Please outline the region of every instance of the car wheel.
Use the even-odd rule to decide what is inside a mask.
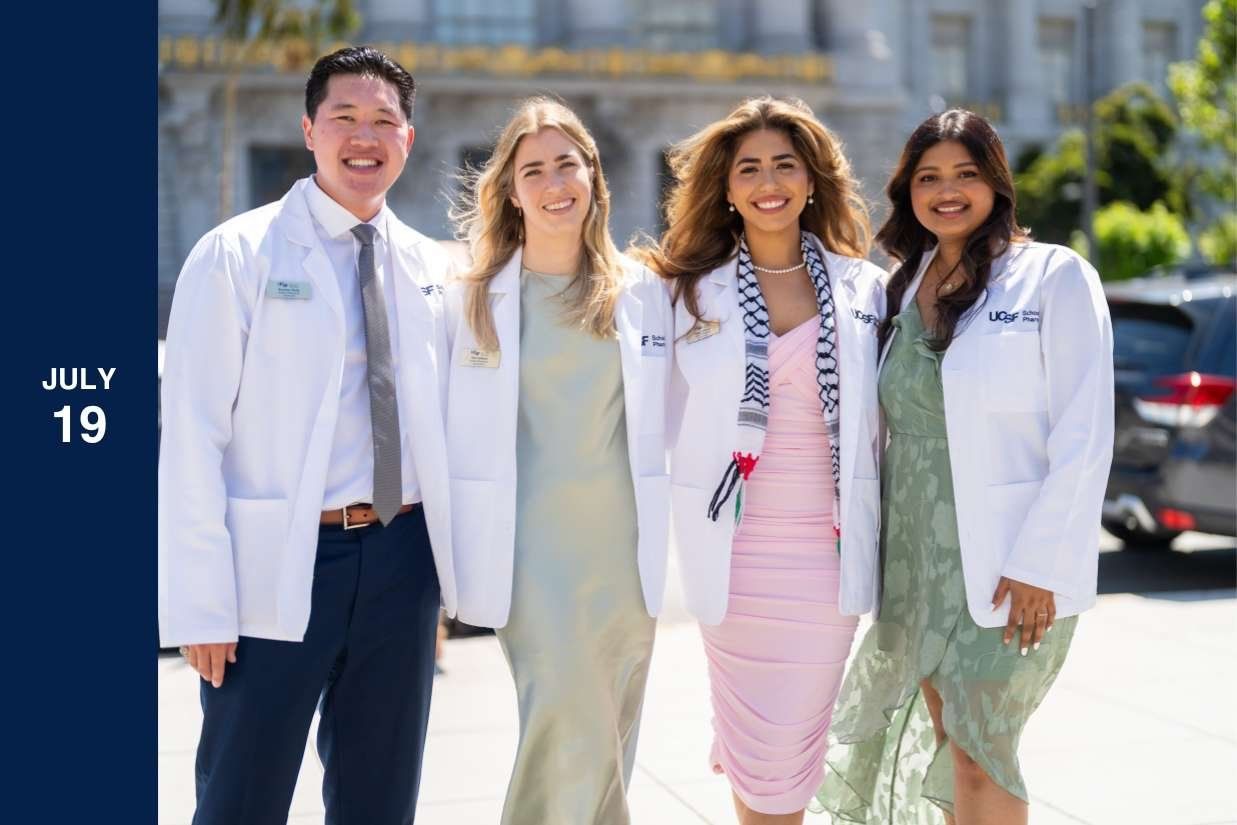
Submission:
[[[1104,527],[1110,534],[1122,541],[1125,546],[1124,549],[1133,550],[1150,550],[1167,549],[1175,538],[1180,535],[1180,531],[1168,531],[1158,530],[1154,532],[1149,532],[1136,527],[1132,529],[1120,524],[1104,523]]]

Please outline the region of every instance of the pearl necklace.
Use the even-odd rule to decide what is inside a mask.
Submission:
[[[805,262],[801,262],[795,265],[789,267],[778,269],[767,268],[757,265],[753,262],[753,268],[759,272],[772,275],[780,275],[790,273],[805,267]]]

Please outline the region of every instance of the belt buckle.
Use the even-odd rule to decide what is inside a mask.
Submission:
[[[352,524],[349,523],[348,514],[348,506],[344,506],[341,511],[342,513],[342,520],[343,530],[345,531],[362,528],[368,526],[373,522],[368,522]]]

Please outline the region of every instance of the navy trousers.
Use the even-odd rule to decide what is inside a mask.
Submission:
[[[317,746],[324,768],[323,793],[327,825],[411,825],[414,820],[433,678],[439,590],[422,508],[417,507],[383,527],[377,524],[345,532],[341,527],[321,527],[316,560],[309,625],[302,643],[240,637],[236,663],[227,665],[223,685],[217,689],[201,681],[203,727],[196,758],[197,805],[193,825],[285,825],[315,708],[321,710]]]

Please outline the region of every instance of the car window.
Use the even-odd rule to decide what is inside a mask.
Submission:
[[[1233,378],[1237,378],[1237,300],[1230,299],[1217,308],[1207,339],[1201,347],[1196,369],[1201,372]]]
[[[1194,325],[1190,318],[1175,308],[1159,305],[1114,302],[1111,307],[1114,336],[1114,367],[1120,373],[1134,373],[1144,375],[1165,375],[1183,371]]]

